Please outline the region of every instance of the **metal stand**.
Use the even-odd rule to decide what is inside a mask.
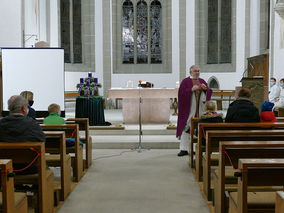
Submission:
[[[142,99],[141,96],[141,86],[139,86],[139,140],[138,147],[134,148],[135,151],[136,149],[138,153],[140,153],[144,150],[151,150],[148,148],[144,148],[142,147],[142,143],[141,138],[143,133],[142,132],[142,125],[141,110]]]

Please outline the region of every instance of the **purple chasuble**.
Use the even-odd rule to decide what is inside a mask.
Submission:
[[[180,87],[178,93],[178,117],[177,126],[176,137],[182,136],[181,135],[186,125],[190,111],[191,106],[192,88],[194,84],[193,85],[193,80],[189,77],[187,78],[186,78],[181,82]],[[200,84],[205,84],[207,88],[206,95],[206,101],[208,101],[211,99],[212,91],[208,86],[206,82],[203,79],[199,78],[198,80]],[[199,112],[198,108],[196,111]],[[199,102],[200,101],[196,102],[199,103]],[[199,96],[200,98],[200,93]]]

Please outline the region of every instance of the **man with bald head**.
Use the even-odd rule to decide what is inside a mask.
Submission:
[[[196,65],[190,66],[190,77],[185,78],[181,83],[178,93],[178,116],[176,136],[180,139],[180,151],[177,156],[181,156],[188,155],[190,139],[190,134],[189,136],[190,128],[190,121],[192,117],[198,117],[203,114],[205,102],[211,99],[212,91],[207,84],[203,79],[199,78],[200,74],[200,68]]]
[[[36,121],[30,117],[26,117],[29,111],[28,106],[28,101],[23,97],[19,95],[11,96],[8,102],[8,108],[10,112],[9,116],[4,117],[0,121],[0,142],[45,142],[45,135]]]

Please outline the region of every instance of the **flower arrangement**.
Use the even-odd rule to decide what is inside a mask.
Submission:
[[[101,84],[99,83],[98,82],[98,78],[96,78],[92,77],[92,73],[88,73],[88,77],[86,78],[80,78],[80,83],[76,86],[79,92],[80,96],[90,97],[91,96],[98,96],[98,88],[101,88]]]

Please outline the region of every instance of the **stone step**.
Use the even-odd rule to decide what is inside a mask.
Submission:
[[[94,150],[95,149],[131,149],[137,147],[139,142],[139,136],[137,135],[114,135],[102,136],[98,135],[100,136],[92,136],[92,141]],[[142,147],[153,149],[178,149],[179,147],[179,142],[174,135],[143,135],[141,141],[142,143]]]

